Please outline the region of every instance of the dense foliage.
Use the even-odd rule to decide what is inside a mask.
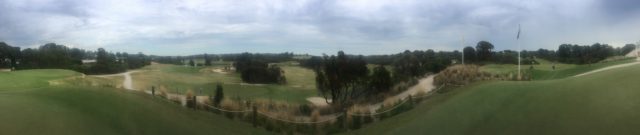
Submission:
[[[389,92],[393,84],[391,78],[391,73],[383,66],[378,66],[373,69],[373,73],[371,76],[369,83],[370,91],[371,89],[372,93],[377,94],[385,93]]]
[[[0,68],[8,68],[15,67],[15,66],[17,63],[17,59],[19,58],[20,54],[20,48],[18,47],[14,47],[10,46],[3,42],[0,42]]]
[[[370,71],[367,66],[367,62],[365,61],[363,56],[350,56],[341,51],[336,55],[322,57],[321,62],[318,62],[319,66],[313,70],[316,72],[316,84],[318,89],[325,99],[331,100],[331,104],[337,107],[346,107],[360,100],[367,100],[366,97],[374,97],[380,94],[384,94],[389,91],[393,83],[391,79],[391,73],[383,66],[379,66],[373,69],[373,74],[370,74]]]
[[[154,62],[165,64],[183,65],[184,65],[184,63],[185,57],[179,56],[151,56]]]
[[[596,43],[590,46],[586,45],[583,46],[579,45],[563,44],[558,47],[557,53],[558,61],[565,63],[580,64],[588,64],[597,62],[611,56],[615,55],[615,49],[607,44]]]
[[[331,104],[339,106],[348,106],[353,103],[354,100],[364,95],[367,91],[367,79],[369,72],[367,64],[362,57],[352,58],[354,57],[348,57],[344,52],[340,51],[337,56],[323,56],[323,65],[319,68],[315,70],[316,74],[316,84],[321,94],[327,99],[331,99]]]
[[[211,62],[212,60],[205,52],[204,57],[204,66],[210,66],[213,64]]]
[[[489,42],[485,41],[481,41],[477,43],[476,48],[477,53],[476,55],[478,60],[481,61],[490,61],[492,57],[493,53],[494,45]]]
[[[3,67],[13,67],[17,69],[69,69],[88,74],[103,74],[123,72],[127,69],[133,69],[142,67],[150,64],[150,59],[145,55],[141,53],[134,55],[130,55],[126,53],[110,53],[101,48],[96,52],[75,48],[69,48],[63,45],[58,45],[54,43],[50,43],[43,45],[38,48],[29,48],[22,50],[16,47],[12,47],[4,43],[0,43],[0,59]],[[83,60],[95,60],[95,62],[89,62],[83,63]],[[6,58],[10,62],[4,62]]]
[[[422,51],[414,51],[412,52],[407,50],[402,53],[398,55],[392,65],[393,69],[393,77],[396,82],[406,81],[411,78],[423,76],[428,73],[436,73],[445,68],[450,64],[452,59],[456,59],[454,54],[447,52],[441,52],[437,53],[432,50]]]
[[[215,95],[214,96],[212,100],[214,105],[217,106],[219,106],[223,99],[224,99],[224,95],[223,88],[221,84],[217,84],[216,87]]]
[[[270,65],[266,62],[265,57],[260,57],[260,55],[256,55],[249,53],[243,53],[237,57],[234,63],[237,72],[240,72],[242,80],[248,83],[273,83],[282,84],[286,83],[286,79],[284,75],[284,71],[279,67],[275,65]]]

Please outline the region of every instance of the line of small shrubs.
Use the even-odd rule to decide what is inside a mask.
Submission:
[[[442,71],[436,76],[434,78],[434,84],[437,86],[451,87],[452,86],[461,86],[466,85],[473,82],[483,80],[490,80],[494,78],[490,73],[486,72],[480,71],[479,66],[475,65],[455,65],[447,68]],[[438,90],[438,92],[446,92],[443,90],[449,90],[447,88]]]
[[[211,108],[213,105],[211,98],[204,101],[205,104],[197,104],[194,99],[188,97],[193,97],[193,91],[188,91],[184,94],[187,98],[187,107],[192,106],[197,109],[210,111],[224,116],[228,118],[252,123],[256,127],[260,127],[272,132],[286,134],[330,134],[343,132],[349,130],[353,130],[361,128],[365,125],[388,118],[409,110],[413,108],[414,104],[421,100],[410,98],[405,103],[401,100],[387,100],[376,112],[378,113],[383,112],[385,113],[374,115],[366,115],[375,113],[365,106],[354,106],[348,109],[338,117],[334,117],[340,112],[331,107],[321,107],[305,104],[300,105],[283,102],[260,99],[250,101],[237,98],[224,98],[220,104],[215,107],[226,111]],[[160,85],[158,96],[167,97],[166,89]],[[321,123],[294,123],[282,121],[281,120],[301,122],[323,122]],[[178,99],[169,99],[173,102],[180,103]],[[423,91],[418,96],[426,95]],[[366,116],[349,115],[351,114],[365,115]],[[193,101],[193,105],[190,105],[189,101]],[[228,111],[241,111],[239,112],[226,112]]]

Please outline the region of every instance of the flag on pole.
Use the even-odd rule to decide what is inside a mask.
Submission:
[[[518,26],[517,41],[516,40],[518,47],[518,80],[520,80],[522,79],[521,76],[522,78],[521,73],[521,57],[520,52],[522,51],[520,47],[519,39],[521,31],[520,24]]]
[[[519,39],[521,31],[520,26],[520,24],[518,28],[517,39]]]

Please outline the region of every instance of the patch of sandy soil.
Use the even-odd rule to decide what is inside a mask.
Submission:
[[[130,71],[123,73],[116,74],[100,75],[91,75],[94,77],[103,77],[120,76],[124,76],[124,80],[122,85],[125,89],[130,90],[136,90],[133,87],[133,81],[130,73],[141,72],[136,70],[137,71]]]
[[[637,52],[638,54],[638,50],[635,49],[624,56],[629,57],[637,57],[638,56]]]
[[[225,70],[218,68],[214,68],[216,69],[212,69],[213,72],[222,74],[226,74],[229,72],[223,71]]]
[[[306,99],[308,101],[312,103],[313,105],[318,106],[328,106],[328,104],[326,100],[324,99],[326,98],[320,97],[310,97]],[[330,98],[329,101],[330,102],[331,102]]]

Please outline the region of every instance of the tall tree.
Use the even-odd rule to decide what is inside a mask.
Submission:
[[[205,61],[204,65],[207,66],[211,66],[211,58],[209,58],[209,57],[205,52],[204,57],[204,61]]]
[[[370,83],[368,84],[371,86],[371,90],[373,90],[374,91],[370,93],[373,94],[379,94],[388,92],[390,90],[392,83],[391,77],[391,73],[382,65],[379,66],[373,69],[373,72]]]
[[[19,59],[20,55],[20,48],[18,47],[13,47],[3,42],[0,42],[0,68],[15,68],[17,63],[17,59]]]
[[[91,71],[92,73],[101,74],[107,74],[121,72],[126,70],[126,68],[121,64],[117,62],[114,54],[109,54],[105,49],[101,48],[99,48],[97,52],[96,63],[92,68],[91,66]]]
[[[188,63],[189,66],[195,67],[196,66],[194,60],[192,59],[190,59]]]
[[[353,100],[358,98],[366,93],[366,88],[365,86],[367,77],[369,70],[366,63],[362,57],[350,58],[343,52],[339,51],[337,56],[325,56],[324,58],[323,67],[316,71],[316,83],[319,91],[325,98],[329,104],[335,105],[340,108],[342,108],[353,104]],[[331,102],[328,101],[330,98]]]
[[[213,102],[215,106],[219,106],[222,101],[224,98],[224,94],[222,85],[218,83],[216,86],[216,90],[215,95],[213,99]]]
[[[474,48],[470,46],[468,46],[464,48],[463,51],[465,62],[469,63],[473,63],[476,59],[476,52]]]
[[[284,84],[286,83],[286,79],[284,75],[284,71],[276,65],[269,65],[268,61],[261,57],[266,55],[256,55],[249,53],[244,53],[236,57],[234,64],[236,71],[241,73],[241,78],[244,82],[251,83],[267,83]],[[272,57],[271,55],[266,57]]]
[[[478,60],[483,61],[487,61],[491,60],[492,54],[493,56],[493,52],[494,46],[489,42],[485,41],[481,41],[477,43],[476,49],[478,56]]]

